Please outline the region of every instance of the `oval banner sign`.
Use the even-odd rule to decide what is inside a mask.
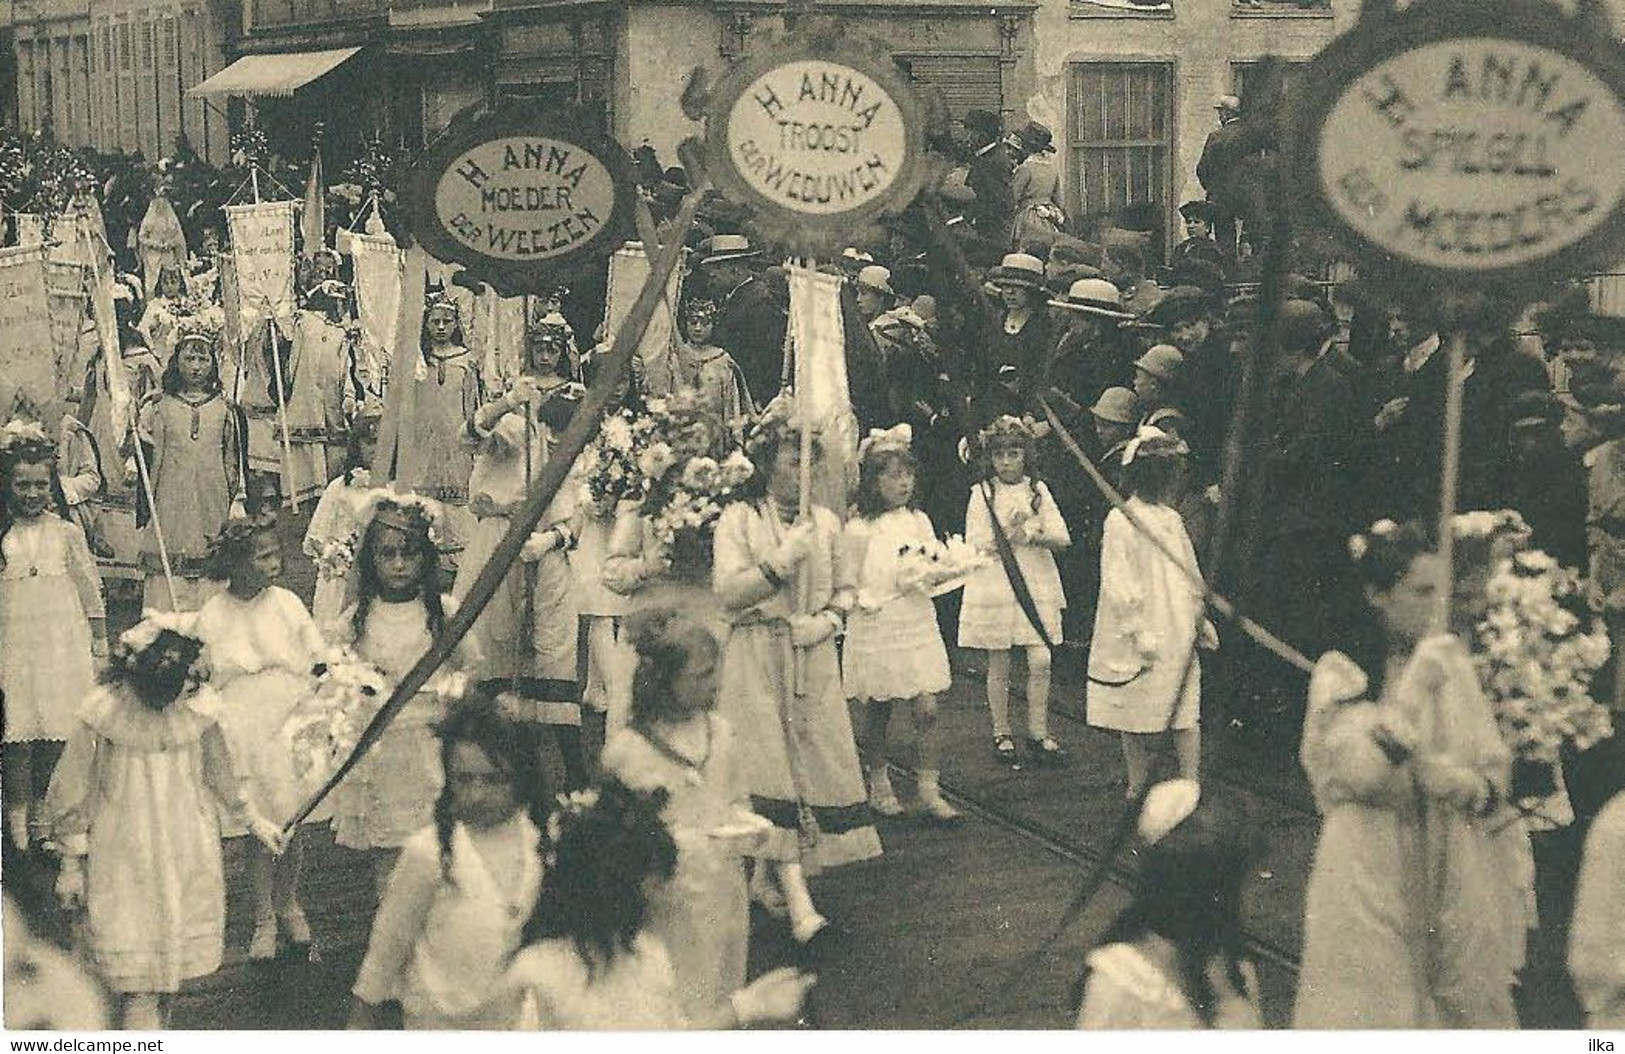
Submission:
[[[870,44],[847,35],[839,23],[824,22],[731,71],[713,94],[705,135],[714,174],[726,196],[752,209],[757,219],[790,249],[806,252],[845,243],[853,226],[909,204],[925,180],[923,117],[920,105],[898,67]]]
[[[537,109],[520,104],[449,129],[413,170],[408,189],[414,231],[436,257],[461,263],[472,275],[509,295],[531,291],[590,262],[604,259],[632,235],[635,180],[629,159],[614,141],[543,116]]]
[[[1619,243],[1625,199],[1625,73],[1617,48],[1561,21],[1543,4],[1540,20],[1529,19],[1527,3],[1431,1],[1369,27],[1364,24],[1318,57],[1305,83],[1313,86],[1305,111],[1297,186],[1311,194],[1318,213],[1369,257],[1390,281],[1414,284],[1417,279],[1457,286],[1527,283],[1580,269]]]

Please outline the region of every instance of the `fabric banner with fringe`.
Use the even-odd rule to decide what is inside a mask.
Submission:
[[[806,415],[819,438],[822,454],[813,471],[813,500],[844,518],[856,480],[858,427],[852,407],[847,374],[840,295],[843,278],[796,266],[789,268],[790,320],[797,415]]]
[[[238,332],[249,333],[262,318],[274,317],[287,336],[287,325],[295,310],[294,286],[295,278],[294,238],[295,202],[286,201],[225,206],[234,259],[239,317]]]
[[[400,307],[403,258],[392,236],[350,233],[348,243],[353,262],[357,308],[361,339],[356,358],[357,379],[366,391],[366,400],[381,407],[394,354],[398,316]]]

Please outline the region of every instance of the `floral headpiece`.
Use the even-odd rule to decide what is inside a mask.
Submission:
[[[1121,464],[1126,467],[1141,457],[1174,457],[1189,454],[1189,447],[1183,440],[1178,439],[1159,429],[1148,426],[1141,426],[1135,436],[1126,443],[1121,458]]]
[[[696,297],[691,299],[684,305],[683,316],[689,319],[699,321],[709,321],[715,318],[719,311],[719,306],[715,300],[703,297]]]
[[[858,450],[859,462],[866,461],[870,455],[876,455],[889,451],[908,451],[912,444],[912,426],[905,422],[888,429],[874,429],[860,442]]]
[[[984,450],[999,446],[1018,445],[1024,446],[1048,434],[1048,426],[1029,417],[1018,418],[1012,415],[1003,415],[993,421],[979,433],[979,440]]]
[[[369,490],[358,498],[355,510],[358,537],[364,535],[374,521],[410,534],[426,534],[431,542],[438,542],[444,520],[444,509],[437,500],[412,493],[402,493],[386,487]]]
[[[177,351],[184,342],[201,342],[213,347],[217,344],[220,334],[219,323],[209,314],[199,313],[183,314],[176,321],[176,337],[175,346]]]
[[[33,461],[43,461],[55,456],[55,443],[40,423],[20,417],[9,422],[0,431],[0,452],[10,456],[14,455]]]
[[[1365,532],[1351,537],[1348,544],[1350,555],[1356,562],[1363,559],[1370,547],[1371,541],[1375,539],[1387,539],[1399,531],[1399,525],[1394,521],[1386,518],[1377,521]]]
[[[263,512],[257,515],[228,520],[217,534],[208,539],[206,547],[206,562],[223,574],[229,570],[228,562],[239,548],[245,546],[255,535],[276,529],[276,519],[273,513]]]

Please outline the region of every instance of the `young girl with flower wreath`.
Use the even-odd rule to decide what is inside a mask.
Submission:
[[[215,713],[194,615],[151,614],[121,637],[100,686],[88,695],[50,789],[48,804],[62,860],[57,893],[68,910],[88,909],[89,944],[97,967],[109,986],[124,997],[123,1024],[129,1029],[167,1028],[170,1003],[183,982],[215,972],[223,961],[225,898],[220,830],[222,816],[252,833],[269,855],[281,851],[281,831],[245,798]]]
[[[501,1030],[516,1027],[522,993],[504,978],[520,943],[521,931],[536,905],[543,878],[541,849],[542,777],[536,754],[495,704],[480,696],[457,702],[436,728],[438,764],[447,776],[434,802],[432,821],[406,841],[374,919],[367,950],[354,986],[349,1028],[367,1030],[377,1028],[377,1005],[386,1001],[399,1001],[408,1030]]]
[[[569,554],[580,482],[567,480],[475,623],[471,635],[483,659],[484,689],[491,695],[505,693],[522,707],[534,730],[553,734],[573,785],[585,785],[588,776],[582,744],[578,660],[578,619]],[[534,319],[527,332],[526,369],[507,394],[484,405],[474,414],[472,428],[480,441],[470,482],[470,511],[478,518],[459,566],[452,594],[461,602],[509,529],[511,517],[526,501],[530,487],[552,455],[557,431],[566,426],[579,402],[580,387],[569,379],[568,348],[557,329]]]
[[[56,466],[56,448],[41,426],[15,420],[0,430],[0,698],[4,698],[2,771],[8,835],[20,849],[31,843],[31,809],[42,796],[74,723],[74,713],[95,683],[95,657],[107,655],[105,615],[100,581],[82,529],[70,520]]]
[[[241,512],[247,504],[246,419],[239,408],[225,397],[220,376],[218,331],[189,319],[177,338],[175,352],[161,379],[161,394],[141,406],[137,422],[139,440],[145,445],[152,504],[148,509],[146,487],[138,488],[138,525],[146,527],[140,564],[147,577],[143,607],[155,610],[198,610],[213,590],[202,583],[209,541],[235,512]],[[136,478],[140,467],[132,460],[126,463],[126,477]],[[170,576],[166,578],[162,558],[167,553]],[[158,533],[161,529],[164,551],[160,553]]]
[[[604,773],[638,791],[664,790],[668,795],[663,815],[678,849],[675,874],[650,900],[649,931],[660,937],[672,960],[679,1001],[688,1016],[700,1015],[745,983],[749,907],[743,859],[766,832],[767,824],[749,811],[749,797],[740,775],[733,729],[716,712],[719,647],[706,622],[678,606],[647,607],[630,618],[625,632],[637,651],[630,726],[609,738],[603,756]]]
[[[997,419],[979,435],[985,464],[983,479],[973,487],[966,513],[966,542],[989,555],[997,552],[992,519],[998,517],[1050,642],[1060,644],[1065,596],[1053,552],[1070,546],[1070,532],[1046,484],[1035,477],[1035,427],[1027,421],[1006,415]],[[1035,764],[1061,763],[1067,754],[1049,733],[1047,721],[1051,671],[1051,650],[1023,612],[1006,569],[998,560],[973,575],[965,587],[959,627],[959,646],[988,652],[987,697],[992,719],[995,755],[1010,764],[1019,758],[1009,724],[1010,656],[1020,648],[1026,656],[1029,748]]]
[[[874,430],[859,446],[860,475],[854,514],[844,532],[845,558],[856,577],[857,603],[849,619],[841,666],[845,694],[864,705],[870,807],[879,815],[891,817],[904,812],[888,779],[888,732],[894,703],[910,705],[917,739],[919,805],[927,817],[940,821],[954,821],[960,814],[942,798],[939,785],[940,747],[937,738],[937,697],[951,686],[951,673],[931,591],[958,571],[954,568],[938,569],[910,556],[938,542],[930,518],[915,506],[916,461],[911,450],[912,428],[904,423],[886,431]]]
[[[436,530],[443,514],[437,502],[377,489],[358,499],[356,555],[357,602],[326,628],[328,640],[347,647],[382,671],[388,684],[396,683],[424,656],[457,604],[439,593]],[[445,714],[444,694],[450,694],[446,676],[477,666],[477,646],[466,636],[449,666],[403,708],[333,793],[333,826],[337,844],[370,855],[378,892],[382,895],[402,844],[429,822],[444,780],[432,728]],[[359,715],[363,728],[372,714]]]
[[[678,849],[663,817],[668,795],[661,789],[641,793],[611,779],[601,789],[572,793],[548,821],[547,879],[535,911],[524,928],[523,947],[509,968],[508,981],[524,1000],[519,1027],[563,1031],[647,1031],[691,1028],[714,1030],[795,1020],[815,979],[788,968],[777,969],[695,1011],[685,1005],[666,945],[650,926],[650,902],[677,873]]]
[[[235,767],[257,812],[282,823],[290,819],[302,802],[302,790],[294,770],[292,742],[284,729],[291,714],[314,689],[312,670],[326,643],[299,598],[277,584],[283,573],[283,558],[274,515],[230,521],[210,546],[208,574],[227,585],[198,611],[198,632],[210,651],[210,684],[217,692],[214,714],[224,731]],[[276,956],[280,935],[315,954],[309,924],[296,896],[303,843],[296,832],[280,860],[258,852],[250,857],[249,870],[255,922],[249,957],[267,960]],[[228,825],[222,833],[229,838],[245,832]]]
[[[360,499],[372,486],[370,467],[376,454],[380,415],[376,412],[365,414],[352,422],[346,443],[347,454],[345,471],[327,485],[312,516],[303,541],[303,551],[313,562],[318,575],[311,613],[320,627],[337,621],[354,596],[353,572],[357,529],[355,516]]]

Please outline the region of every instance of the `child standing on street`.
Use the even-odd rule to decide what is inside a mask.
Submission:
[[[860,477],[855,514],[846,527],[847,566],[857,575],[858,602],[848,621],[842,669],[846,696],[864,702],[870,808],[884,817],[903,813],[888,776],[888,731],[894,703],[901,701],[911,706],[917,738],[920,808],[929,818],[946,822],[960,815],[940,796],[940,745],[936,735],[938,695],[952,686],[949,664],[930,590],[945,579],[911,567],[908,555],[936,544],[935,530],[928,516],[914,506],[917,464],[911,451],[912,429],[906,422],[886,431],[874,431],[859,445]]]
[[[89,694],[51,785],[48,805],[63,860],[56,890],[66,910],[88,909],[88,932],[97,968],[110,987],[124,996],[123,1025],[131,1029],[166,1028],[170,1002],[183,981],[213,973],[223,961],[225,897],[218,811],[251,832],[269,855],[280,851],[281,832],[243,797],[219,724],[206,715],[213,692],[199,683],[205,672],[196,666],[204,645],[192,629],[195,616],[166,614],[151,616],[122,636],[102,685]]]
[[[366,415],[353,422],[348,438],[346,471],[327,485],[313,514],[303,542],[303,550],[315,564],[318,576],[311,612],[318,625],[325,626],[337,619],[354,597],[355,587],[352,573],[355,553],[346,550],[355,540],[357,503],[371,484],[370,466],[376,454],[379,415]]]
[[[356,560],[358,602],[325,630],[329,640],[352,646],[361,657],[381,669],[391,684],[399,682],[428,650],[450,614],[455,613],[455,602],[439,593],[439,568],[434,532],[441,517],[439,504],[428,499],[375,489],[357,504],[356,514],[361,533]],[[333,794],[333,822],[336,843],[371,855],[377,889],[382,896],[402,844],[432,821],[435,803],[442,790],[443,774],[432,725],[444,717],[444,705],[432,682],[397,714],[371,749],[345,777]],[[445,673],[474,666],[477,651],[467,636]]]
[[[43,428],[29,422],[13,422],[0,431],[0,696],[4,701],[3,783],[8,834],[17,847],[26,850],[31,840],[31,809],[45,792],[53,768],[74,725],[74,714],[95,683],[95,657],[107,655],[104,609],[99,578],[82,529],[70,520],[55,464],[56,450]]]
[[[1048,732],[1047,717],[1051,670],[1050,644],[1060,644],[1065,596],[1053,552],[1070,546],[1070,533],[1047,486],[1033,476],[1035,432],[1030,423],[1008,415],[996,419],[979,437],[987,463],[984,479],[973,487],[967,510],[966,543],[984,552],[996,553],[995,516],[1008,541],[1015,566],[1030,593],[1043,636],[1023,610],[1003,559],[975,573],[966,585],[960,620],[959,646],[988,651],[987,695],[993,723],[994,749],[999,760],[1014,764],[1018,756],[1008,716],[1011,652],[1020,647],[1026,654],[1029,749],[1034,764],[1061,764],[1067,754]]]
[[[198,611],[198,630],[209,651],[212,685],[219,693],[216,716],[224,732],[234,766],[257,813],[280,823],[289,820],[301,804],[290,739],[283,729],[291,713],[314,689],[313,667],[325,645],[313,620],[296,595],[275,584],[282,577],[283,559],[274,516],[231,521],[211,546],[209,576],[228,585]],[[268,960],[277,954],[279,931],[292,944],[311,948],[311,930],[296,895],[302,845],[295,835],[281,860],[259,852],[251,857],[249,870],[256,917],[249,957]],[[229,837],[245,833],[228,825],[222,832]]]
[[[1203,593],[1192,577],[1199,574],[1195,553],[1181,516],[1172,504],[1182,489],[1187,445],[1155,429],[1143,427],[1122,452],[1128,508],[1138,523],[1131,522],[1122,509],[1113,509],[1106,518],[1101,551],[1101,589],[1088,671],[1087,720],[1091,726],[1120,731],[1127,772],[1127,799],[1137,800],[1151,769],[1151,739],[1171,731],[1181,780],[1197,780],[1200,754],[1199,726],[1200,670],[1196,647],[1216,648],[1217,631],[1203,616]]]
[[[399,1000],[408,1030],[498,1030],[516,1027],[521,993],[503,983],[503,975],[520,945],[521,929],[535,907],[543,876],[539,827],[541,777],[535,753],[493,702],[473,697],[455,706],[439,729],[439,758],[447,777],[433,809],[433,822],[406,841],[375,918],[368,948],[356,981],[349,1028],[374,1029],[377,1003]]]

